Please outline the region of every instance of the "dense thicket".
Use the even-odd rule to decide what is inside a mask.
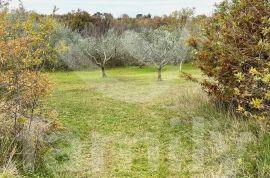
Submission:
[[[209,80],[205,80],[202,84],[206,92],[216,101],[222,104],[247,116],[263,119],[270,115],[270,27],[270,4],[269,0],[235,0],[233,1],[225,1],[218,6],[216,11],[211,20],[205,29],[205,35],[207,39],[204,39],[202,47],[199,51],[197,57],[199,65],[204,74],[211,78]]]
[[[42,99],[47,95],[50,88],[49,82],[47,78],[41,71],[46,61],[52,60],[57,57],[57,52],[55,49],[53,38],[56,32],[56,21],[50,17],[41,17],[35,13],[31,13],[27,12],[23,9],[19,9],[11,12],[0,4],[0,94],[0,177],[14,177],[17,169],[29,173],[35,170],[42,162],[42,156],[46,142],[44,138],[47,132],[51,130],[52,123],[49,120],[48,113],[43,112]],[[6,172],[10,170],[14,172]]]

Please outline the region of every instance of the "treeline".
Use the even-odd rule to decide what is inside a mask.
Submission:
[[[194,9],[185,8],[178,11],[173,11],[168,17],[167,15],[161,16],[154,16],[153,18],[151,14],[145,15],[139,14],[134,18],[129,16],[125,14],[118,18],[114,18],[112,14],[108,13],[103,13],[97,12],[92,15],[86,11],[81,10],[73,11],[63,15],[55,15],[59,22],[63,23],[73,31],[75,31],[85,35],[101,35],[107,32],[111,29],[113,29],[119,33],[122,33],[127,30],[133,30],[138,31],[143,28],[147,28],[156,29],[160,27],[165,26],[169,29],[173,29],[185,26],[190,18],[207,18],[206,16],[202,16],[194,17]]]
[[[126,66],[133,65],[141,66],[150,64],[153,65],[153,63],[149,63],[141,62],[146,60],[141,58],[137,58],[138,55],[130,54],[130,50],[126,49],[127,44],[123,44],[121,40],[126,32],[131,31],[142,35],[146,31],[150,32],[154,30],[172,33],[179,31],[178,36],[185,36],[185,39],[192,37],[196,38],[202,34],[202,25],[208,21],[209,17],[203,16],[194,16],[194,9],[186,8],[173,12],[167,16],[158,16],[152,17],[150,14],[146,15],[139,14],[134,18],[125,14],[118,18],[114,18],[112,14],[108,13],[100,13],[98,12],[92,15],[85,11],[81,10],[74,11],[61,15],[52,14],[59,23],[59,34],[58,39],[62,46],[66,46],[67,53],[60,56],[58,61],[55,63],[46,63],[46,69],[67,70],[75,70],[95,67],[98,66],[94,60],[87,55],[82,48],[81,42],[85,40],[85,39],[94,38],[98,41],[107,36],[108,33],[113,33],[117,39],[114,48],[114,53],[110,59],[111,60],[106,61],[106,67]],[[183,54],[185,58],[184,61],[189,61],[193,60],[193,50],[190,49]],[[175,65],[179,64],[179,60],[175,58],[169,60],[169,63]],[[186,42],[183,37],[181,40],[182,45],[179,45],[179,51],[181,51],[181,47]],[[101,60],[102,56],[95,56],[97,60]],[[162,40],[163,36],[160,36],[160,40]]]

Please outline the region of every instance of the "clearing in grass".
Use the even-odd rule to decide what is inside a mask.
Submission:
[[[41,171],[45,176],[60,177],[167,177],[209,177],[213,176],[220,177],[224,176],[267,177],[270,171],[270,144],[269,133],[266,129],[253,121],[244,120],[228,114],[214,107],[201,90],[199,85],[182,79],[176,66],[167,66],[164,71],[164,81],[160,82],[155,81],[156,76],[155,69],[151,67],[145,67],[141,69],[135,67],[112,69],[108,71],[108,78],[101,78],[99,71],[61,72],[49,73],[55,84],[55,90],[48,104],[59,112],[59,116],[65,127],[64,131],[57,134],[52,140],[54,147],[46,156],[46,167]],[[188,64],[183,66],[184,71],[200,77],[200,71]]]

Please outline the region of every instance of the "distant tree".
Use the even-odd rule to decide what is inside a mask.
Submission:
[[[105,34],[99,37],[90,37],[86,38],[81,41],[81,48],[84,54],[100,68],[102,72],[102,77],[106,77],[107,76],[105,70],[106,63],[110,60],[116,55],[116,51],[117,45],[119,38],[116,33],[112,30],[110,30]]]
[[[64,15],[56,15],[54,16],[67,26],[73,31],[76,31],[80,33],[84,31],[88,26],[94,23],[95,23],[95,18],[92,17],[88,12],[78,9],[77,11],[73,11]]]
[[[146,18],[150,18],[151,20],[152,15],[150,14],[143,16]]]
[[[122,14],[122,17],[120,18],[125,19],[129,19],[130,18],[128,14]]]
[[[136,17],[137,19],[143,17],[143,14],[137,14]]]
[[[11,0],[0,0],[0,8],[5,7],[7,7],[7,4],[8,6]]]
[[[94,36],[99,36],[103,35],[109,31],[111,29],[112,29],[114,22],[114,18],[112,14],[108,13],[102,13],[98,12],[93,15],[93,16],[95,19],[94,27],[93,25],[92,28],[94,28],[95,32]],[[86,33],[85,35],[94,35],[92,34]],[[86,30],[88,30],[87,28]]]
[[[174,30],[180,28],[185,28],[187,24],[191,19],[191,18],[194,14],[195,9],[193,8],[183,8],[183,9],[176,11],[172,12],[169,16],[169,18],[168,16],[170,22],[168,24],[168,29]]]
[[[156,16],[153,18],[153,22],[154,26],[158,28],[159,27],[162,25],[162,18],[158,16]]]
[[[195,9],[193,8],[184,8],[182,9],[177,11],[173,11],[170,15],[170,17],[176,19],[174,20],[179,20],[180,22],[185,23],[185,22],[188,18],[193,16],[194,14]]]

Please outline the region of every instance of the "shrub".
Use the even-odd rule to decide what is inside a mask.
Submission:
[[[197,57],[199,66],[203,73],[210,78],[203,81],[202,85],[205,91],[210,95],[213,100],[218,102],[230,109],[249,117],[260,119],[264,119],[269,116],[270,106],[270,18],[270,3],[266,0],[238,0],[236,1],[225,1],[218,5],[217,9],[205,30],[205,34],[207,38],[203,43],[202,47],[198,50]]]
[[[42,161],[42,155],[45,143],[43,138],[52,127],[52,123],[47,116],[43,114],[42,100],[48,93],[50,89],[50,85],[46,76],[41,72],[44,61],[49,60],[55,57],[55,51],[51,45],[51,35],[55,33],[55,25],[54,20],[50,17],[41,17],[34,13],[29,13],[21,9],[16,11],[10,12],[6,9],[0,9],[0,93],[0,136],[0,172],[2,177],[11,176],[11,171],[16,168],[8,169],[13,164],[19,167],[17,168],[26,172],[32,172]]]

